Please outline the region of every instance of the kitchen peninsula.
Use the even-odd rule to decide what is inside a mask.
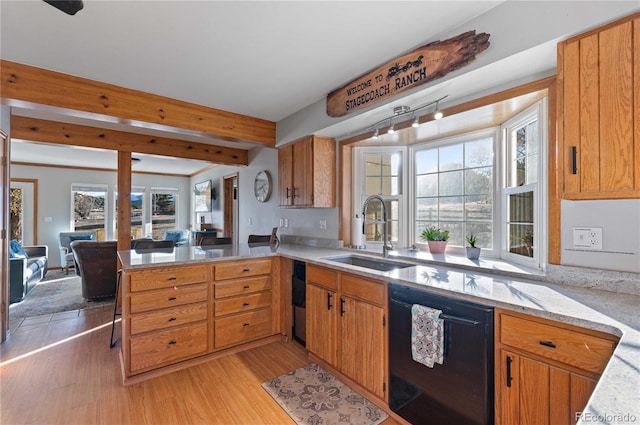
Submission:
[[[232,350],[240,350],[290,334],[290,288],[286,287],[292,260],[299,260],[319,267],[382,282],[392,282],[460,299],[496,307],[503,314],[525,315],[535,320],[544,319],[558,323],[558,328],[577,326],[611,341],[615,348],[583,413],[590,418],[605,418],[601,422],[615,422],[625,415],[639,419],[640,369],[640,319],[637,312],[639,296],[544,282],[544,276],[531,276],[456,268],[412,259],[410,267],[383,272],[335,262],[327,259],[345,254],[344,250],[285,244],[278,247],[240,245],[205,251],[197,247],[178,247],[171,253],[137,253],[133,251],[119,251],[124,273],[122,292],[123,320],[123,370],[126,382],[132,382],[200,362]],[[406,261],[410,258],[396,255],[395,260]],[[496,357],[496,376],[501,370]]]

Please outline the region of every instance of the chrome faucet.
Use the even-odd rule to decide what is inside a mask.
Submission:
[[[384,258],[388,258],[388,251],[393,249],[393,247],[388,241],[387,213],[386,205],[382,197],[378,195],[371,195],[364,201],[362,213],[363,219],[363,235],[365,232],[365,227],[367,222],[364,218],[366,217],[366,210],[369,202],[373,200],[377,200],[381,203],[382,207],[382,212],[383,216],[381,221],[369,221],[369,223],[378,224],[380,223],[383,224],[383,251],[382,253]]]

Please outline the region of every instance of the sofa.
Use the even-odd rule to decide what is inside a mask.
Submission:
[[[10,303],[15,303],[21,301],[33,287],[35,287],[46,275],[48,268],[48,246],[44,245],[30,246],[20,246],[16,240],[12,240],[10,244],[9,274],[10,284]]]
[[[76,272],[81,276],[81,282],[82,296],[89,301],[96,300],[102,298],[115,296],[118,273],[117,266],[117,241],[112,241],[75,240],[70,244],[77,266]]]
[[[191,234],[190,230],[184,229],[175,229],[171,230],[166,230],[163,235],[163,240],[171,240],[174,242],[174,246],[186,246],[190,245]]]

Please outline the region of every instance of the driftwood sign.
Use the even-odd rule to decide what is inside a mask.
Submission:
[[[444,41],[437,41],[421,47],[409,53],[399,57],[335,90],[327,96],[327,114],[332,117],[340,117],[369,106],[397,94],[439,78],[470,63],[480,53],[489,47],[489,34],[485,33],[478,34],[473,30]]]

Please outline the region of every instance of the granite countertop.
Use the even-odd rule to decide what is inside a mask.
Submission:
[[[623,423],[633,423],[640,420],[640,297],[633,294],[619,293],[580,286],[545,281],[543,273],[519,268],[503,269],[492,264],[488,267],[474,267],[468,264],[448,265],[440,261],[432,262],[425,259],[396,256],[392,260],[411,262],[411,267],[383,272],[332,261],[327,259],[347,254],[342,250],[287,244],[276,247],[239,245],[203,251],[200,247],[178,247],[171,253],[140,254],[133,251],[122,251],[118,253],[125,270],[182,264],[278,255],[386,281],[424,289],[430,292],[511,310],[609,333],[618,336],[620,340],[586,408],[583,423]],[[349,254],[372,256],[369,252]]]

